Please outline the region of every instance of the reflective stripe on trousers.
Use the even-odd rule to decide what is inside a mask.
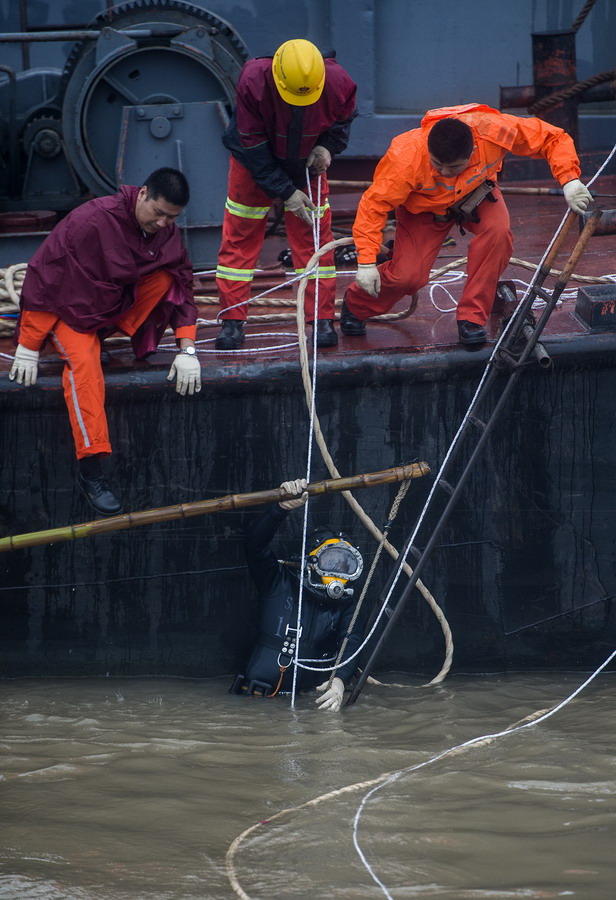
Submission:
[[[74,440],[77,458],[100,453],[111,454],[107,420],[104,407],[105,387],[100,358],[100,342],[96,332],[79,333],[58,318],[51,333],[51,338],[57,351],[65,363],[62,378],[65,398]],[[115,329],[131,336],[164,296],[171,285],[172,276],[164,270],[159,270],[142,279],[135,287],[135,304],[113,324]]]
[[[247,169],[231,156],[229,173],[228,196],[224,214],[222,240],[218,257],[217,284],[223,319],[246,320],[248,303],[251,295],[251,284],[263,244],[269,210],[273,201],[258,187]],[[313,229],[291,213],[285,212],[286,229],[295,269],[301,272],[314,253]],[[323,281],[319,283],[319,319],[333,319],[336,286],[334,258],[332,251],[320,258]],[[322,176],[319,213],[321,245],[332,240],[331,225],[331,210],[329,205],[326,176]],[[310,278],[305,293],[305,319],[310,322],[314,317],[315,278]],[[311,181],[314,203],[317,199],[317,178]],[[245,304],[224,314],[224,311],[239,303]]]

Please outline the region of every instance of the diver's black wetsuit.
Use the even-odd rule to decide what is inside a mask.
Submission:
[[[240,693],[246,691],[266,694],[271,693],[277,684],[280,676],[278,657],[283,645],[287,624],[294,630],[297,624],[297,612],[299,589],[299,571],[280,564],[269,545],[288,513],[276,503],[264,510],[246,529],[246,553],[248,568],[257,588],[260,605],[260,632],[254,649],[242,677],[238,676],[232,690]],[[329,600],[323,593],[305,585],[302,596],[302,630],[299,646],[299,659],[334,659],[328,665],[333,665],[353,614],[359,593],[355,586],[354,596],[340,601]],[[299,690],[308,690],[328,679],[330,671],[316,672],[299,668],[296,685]],[[345,659],[352,655],[362,641],[363,625],[360,614],[343,654]],[[347,684],[356,672],[357,659],[337,669],[336,675]],[[291,691],[293,677],[293,665],[289,664],[279,690]],[[319,665],[310,661],[308,665]]]

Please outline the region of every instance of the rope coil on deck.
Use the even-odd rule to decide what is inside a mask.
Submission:
[[[19,299],[28,263],[19,263],[0,270],[0,337],[11,337],[16,327],[17,317],[20,311]],[[296,321],[296,311],[291,312],[269,313],[247,316],[247,323],[251,325],[270,324]],[[293,298],[263,299],[258,296],[250,300],[250,306],[272,308],[286,308],[297,310],[297,300]],[[387,313],[371,318],[371,322],[393,322],[408,318],[416,309],[418,296],[414,295],[412,301],[406,309],[393,313]],[[437,279],[450,272],[463,266],[467,261],[467,257],[460,257],[432,271],[428,285],[435,285]],[[584,284],[614,284],[616,275],[593,276],[574,274],[569,279]],[[196,292],[195,299],[198,306],[219,306],[219,298],[214,295],[200,294]],[[512,256],[509,262],[509,266],[516,266],[535,271],[536,264]],[[105,339],[106,346],[123,345],[130,341],[129,337],[117,334]],[[220,320],[198,317],[197,328],[207,328],[220,327]],[[549,275],[556,278],[561,274],[559,270],[551,269]],[[335,305],[338,310],[342,306],[343,298],[336,298]],[[173,330],[167,329],[164,335],[171,335]],[[284,281],[279,287],[287,286]],[[340,239],[350,243],[350,239]],[[244,350],[235,352],[248,352]]]
[[[19,300],[27,266],[27,263],[19,263],[0,270],[0,337],[9,336],[14,332],[18,316],[20,311]],[[12,318],[4,318],[8,316]]]

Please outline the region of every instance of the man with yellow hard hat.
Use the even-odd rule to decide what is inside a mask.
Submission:
[[[217,281],[223,326],[215,347],[220,350],[238,350],[244,340],[244,326],[252,279],[264,238],[268,213],[275,197],[284,202],[286,228],[295,270],[300,275],[314,252],[312,214],[319,217],[321,245],[332,240],[326,172],[334,155],[347,147],[351,122],[356,115],[356,84],[332,56],[324,58],[316,46],[307,40],[293,39],[282,44],[272,57],[262,57],[251,60],[243,67],[237,86],[236,106],[222,141],[231,153],[227,197],[217,269]],[[320,257],[317,346],[334,347],[339,340],[334,329],[335,271],[332,252]],[[305,297],[306,321],[314,321],[315,281],[310,278]],[[312,197],[317,200],[317,178],[321,176],[319,208],[309,199],[305,168],[309,168]]]

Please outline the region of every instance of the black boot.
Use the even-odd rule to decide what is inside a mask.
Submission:
[[[238,320],[229,319],[223,321],[222,329],[215,343],[216,350],[238,350],[245,339],[243,328],[243,320]]]
[[[103,516],[113,516],[122,512],[122,504],[112,491],[102,473],[100,458],[98,454],[78,460],[79,470],[77,482],[90,506],[98,513]]]
[[[460,343],[467,345],[476,345],[485,343],[487,340],[486,332],[482,325],[465,320],[458,320],[457,324]]]
[[[340,317],[340,328],[342,333],[348,336],[362,336],[366,334],[366,328],[365,321],[358,318],[350,312],[346,304],[346,300],[343,301]]]
[[[317,322],[317,336],[316,341],[317,347],[322,348],[338,346],[338,337],[334,327],[333,320],[327,319],[319,319]]]

